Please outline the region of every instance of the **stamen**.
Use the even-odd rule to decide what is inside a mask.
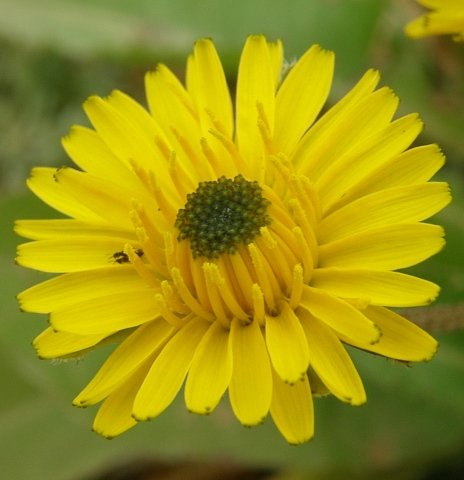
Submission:
[[[254,309],[254,320],[258,321],[261,327],[265,327],[265,313],[264,296],[262,290],[258,284],[253,284],[251,292],[252,292],[252,296]]]
[[[219,140],[223,144],[227,151],[230,155],[238,171],[243,173],[244,176],[250,176],[250,172],[248,164],[244,160],[241,156],[235,145],[233,141],[225,135],[214,129],[210,129],[209,133]]]
[[[277,221],[274,216],[273,222],[268,228],[276,235],[277,235],[288,248],[296,259],[301,259],[301,253],[298,245],[292,232],[296,225],[294,223],[290,228]]]
[[[255,244],[251,242],[248,246],[256,274],[257,274],[259,286],[261,287],[263,294],[270,311],[274,313],[276,310],[276,304],[273,290],[279,290],[275,286],[272,289],[271,282],[271,278],[274,278],[275,283],[277,283],[273,273],[269,272],[270,268],[266,269],[262,260],[259,250]]]
[[[311,250],[314,264],[317,265],[318,257],[318,246],[316,238],[313,230],[309,222],[305,212],[301,206],[300,202],[294,198],[289,201],[289,205],[292,209],[297,223],[301,229],[309,246]]]
[[[289,292],[292,284],[292,277],[290,268],[278,246],[277,241],[272,236],[267,226],[260,229],[261,237],[257,237],[255,241],[259,246],[261,251],[265,256],[271,267],[282,288],[286,286]]]
[[[316,216],[317,222],[318,224],[321,220],[322,216],[322,208],[319,196],[316,191],[313,185],[310,181],[306,175],[300,175],[303,187],[306,193],[308,198],[310,201]]]
[[[160,282],[147,267],[140,257],[135,251],[133,247],[129,244],[124,244],[124,252],[127,256],[129,261],[133,266],[136,271],[142,279],[146,281],[149,286],[155,288],[159,288]]]
[[[159,273],[165,276],[169,276],[169,272],[166,266],[162,262],[163,257],[163,253],[161,249],[154,243],[150,237],[148,237],[144,228],[140,227],[135,229],[136,233],[138,237],[145,255],[148,260],[156,269]]]
[[[157,135],[155,138],[155,143],[159,149],[161,153],[166,160],[169,160],[171,149],[169,145],[166,140],[161,137],[161,136]]]
[[[200,178],[207,179],[212,179],[213,177],[211,170],[208,168],[209,164],[202,162],[197,153],[188,140],[175,126],[171,125],[171,130],[175,136],[190,162],[194,170],[192,171],[198,172]]]
[[[304,282],[308,283],[312,275],[314,268],[314,263],[312,254],[310,249],[307,243],[304,235],[300,227],[296,227],[292,230],[298,245],[303,262],[304,270]]]
[[[192,191],[194,187],[194,183],[188,176],[184,169],[178,164],[175,151],[171,151],[169,159],[169,173],[172,180],[181,198],[185,199],[188,193]]]
[[[158,184],[154,173],[151,170],[149,173],[149,178],[150,190],[154,196],[158,205],[162,213],[169,224],[173,225],[175,221],[176,215],[173,205],[168,201],[163,192],[161,188]]]
[[[289,304],[290,308],[294,310],[297,308],[300,303],[303,290],[304,281],[303,274],[303,268],[300,264],[296,264],[293,270],[293,282]]]
[[[297,196],[307,217],[313,231],[316,228],[318,221],[314,207],[305,190],[302,182],[301,175],[291,174],[290,180],[293,186]]]
[[[225,263],[229,263],[232,268],[235,278],[239,280],[238,285],[245,299],[246,303],[249,309],[253,304],[251,289],[254,282],[256,284],[257,278],[252,279],[252,274],[254,274],[254,269],[248,269],[243,257],[248,258],[248,252],[244,251],[244,246],[239,246],[237,254],[220,257],[219,261],[224,260]],[[230,267],[226,264],[226,268]]]
[[[135,199],[132,199],[131,202],[134,211],[130,212],[130,217],[133,223],[135,228],[143,227],[146,231],[148,236],[160,247],[163,243],[162,236],[159,230],[155,226],[151,219],[151,217],[147,215],[146,211],[142,204]],[[161,218],[157,219],[161,221]]]
[[[166,231],[164,235],[165,247],[165,254],[166,264],[169,271],[173,271],[171,270],[176,266],[174,252],[175,254],[174,241],[173,236],[171,232],[172,231]]]
[[[222,174],[229,178],[236,176],[239,173],[232,162],[220,162],[214,152],[211,148],[206,138],[201,136],[200,140],[200,144],[204,155],[208,161],[216,176],[218,177]]]
[[[220,294],[216,285],[213,278],[214,273],[212,271],[212,264],[208,262],[204,262],[203,265],[204,276],[206,281],[206,286],[211,304],[213,310],[215,314],[218,321],[227,328],[231,327],[230,326],[230,321],[231,321],[225,311]]]
[[[185,320],[178,317],[171,312],[168,307],[165,298],[160,294],[155,294],[155,300],[160,311],[161,316],[169,323],[176,328],[182,328],[185,324]]]
[[[203,267],[204,260],[199,258],[194,260],[191,255],[189,258],[190,266],[190,270],[192,273],[193,280],[195,288],[194,290],[197,297],[199,301],[206,309],[211,310],[212,306],[210,300],[204,274]]]
[[[181,302],[178,296],[171,285],[167,280],[163,280],[161,284],[162,291],[165,299],[171,309],[181,314],[187,314],[191,311],[186,305]]]
[[[225,279],[222,277],[218,267],[216,264],[210,263],[208,268],[209,274],[212,280],[216,286],[224,302],[230,310],[234,316],[246,322],[250,321],[249,317],[241,307],[237,301],[234,294],[231,291],[226,283]]]
[[[187,287],[181,274],[179,268],[173,268],[171,271],[171,275],[175,285],[184,302],[190,309],[193,312],[198,316],[208,321],[213,322],[215,319],[215,315],[209,311],[204,308],[193,296],[190,291]]]

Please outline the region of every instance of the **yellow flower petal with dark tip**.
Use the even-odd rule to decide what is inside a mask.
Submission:
[[[274,371],[273,378],[273,394],[270,412],[277,427],[286,440],[291,444],[297,445],[311,440],[314,434],[314,416],[312,396],[307,375],[300,381],[293,385],[283,382],[279,376]]]
[[[262,34],[248,37],[239,63],[236,93],[230,93],[219,55],[210,39],[199,39],[188,59],[185,86],[167,66],[159,65],[144,77],[148,110],[117,89],[104,99],[93,95],[83,105],[93,128],[73,127],[62,145],[78,168],[34,168],[27,184],[36,195],[68,218],[49,220],[18,220],[14,231],[32,241],[18,246],[17,264],[57,275],[17,295],[22,311],[48,314],[50,326],[33,341],[40,358],[74,359],[106,344],[118,344],[94,377],[73,402],[81,407],[103,401],[92,428],[109,439],[164,412],[184,386],[184,403],[190,412],[210,414],[227,392],[236,419],[249,428],[264,422],[269,413],[285,439],[294,445],[310,440],[314,433],[313,395],[332,394],[343,401],[358,406],[367,400],[362,382],[343,344],[402,361],[429,361],[437,349],[435,339],[388,308],[426,305],[437,297],[439,286],[399,271],[427,259],[444,247],[443,228],[422,222],[445,207],[451,200],[448,184],[429,181],[444,163],[444,156],[436,144],[410,148],[424,126],[416,113],[395,118],[400,99],[387,87],[377,88],[381,75],[370,69],[339,102],[324,110],[334,71],[334,54],[314,45],[292,67],[284,62],[282,42],[269,43]]]
[[[231,341],[233,360],[233,368],[231,380],[229,387],[229,394],[232,407],[235,414],[242,424],[246,426],[253,426],[263,422],[269,410],[272,396],[272,382],[271,367],[264,339],[257,322],[252,322],[248,325],[243,324],[239,319],[233,319],[231,326]]]
[[[410,37],[415,39],[433,35],[455,35],[456,40],[464,40],[464,0],[415,0],[420,4],[432,10],[426,13],[408,23],[405,27],[405,33]]]
[[[354,405],[362,405],[366,400],[366,396],[362,382],[348,354],[338,338],[336,333],[327,325],[302,308],[299,312],[299,317],[306,334],[310,355],[310,362],[312,367],[329,390],[340,399]]]

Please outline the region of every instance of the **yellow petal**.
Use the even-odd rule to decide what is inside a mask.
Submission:
[[[96,177],[87,173],[80,172],[70,168],[61,168],[56,172],[55,177],[58,183],[59,183],[80,202],[93,211],[101,218],[111,223],[133,229],[133,225],[129,213],[133,210],[132,199],[135,198],[142,203],[147,211],[158,212],[158,206],[151,195],[141,186],[136,190],[130,190],[120,185],[113,184],[102,178]],[[158,219],[162,219],[161,214],[158,214]],[[111,208],[107,207],[111,204]]]
[[[300,172],[307,175],[313,183],[346,153],[351,149],[355,148],[368,137],[375,134],[388,126],[398,106],[398,98],[387,88],[386,87],[369,94],[354,104],[348,104],[345,109],[339,110],[337,115],[326,121],[324,116],[314,124],[304,136],[297,147],[293,161],[297,164]]]
[[[50,314],[50,323],[55,330],[85,335],[97,334],[111,332],[140,325],[156,318],[159,312],[159,308],[152,291],[128,291],[123,293],[112,294],[91,299],[57,309]]]
[[[74,196],[67,192],[65,188],[56,182],[55,177],[57,170],[53,168],[38,167],[31,170],[31,175],[27,182],[29,189],[38,197],[47,204],[56,210],[70,217],[83,220],[93,220],[102,221],[99,216],[76,200]]]
[[[443,238],[444,232],[441,226],[421,223],[413,224],[406,223],[381,227],[356,234],[319,247],[319,254],[318,267],[323,268],[327,267],[356,268],[362,268],[380,270],[394,270],[408,267],[416,264],[428,258],[442,249],[445,243]]]
[[[195,86],[195,101],[198,111],[203,132],[206,133],[208,129],[214,127],[209,112],[218,120],[220,121],[225,130],[226,135],[232,138],[234,125],[233,120],[232,104],[229,91],[221,62],[212,41],[208,39],[203,39],[196,42],[194,50],[195,74],[194,82]]]
[[[303,309],[299,309],[298,316],[306,334],[310,355],[310,364],[320,378],[330,391],[341,400],[349,403],[353,405],[360,405],[366,402],[366,396],[361,379],[350,357],[332,329]]]
[[[315,189],[318,191],[324,211],[332,210],[332,205],[347,192],[354,189],[357,182],[377,167],[408,148],[413,141],[423,129],[423,124],[416,114],[411,114],[397,120],[363,140],[343,155],[329,168],[322,174],[315,185]]]
[[[377,326],[363,315],[359,310],[343,300],[321,289],[305,286],[300,304],[303,308],[335,330],[348,336],[362,343],[371,344],[375,343],[379,340],[381,332]],[[296,314],[299,315],[299,309]]]
[[[223,327],[219,321],[215,321],[208,330],[198,347],[191,365],[185,387],[185,401],[188,410],[195,413],[203,414],[207,414],[211,413],[219,402],[229,384],[232,372],[232,348],[229,340],[230,332]]]
[[[309,356],[308,347],[304,331],[296,315],[286,302],[282,302],[280,313],[276,316],[266,316],[266,342],[273,367],[282,380],[287,383],[292,384],[300,381],[304,376],[309,363]]]
[[[64,274],[34,286],[20,293],[17,297],[21,305],[21,310],[30,312],[43,313],[48,313],[56,309],[81,301],[100,296],[118,293],[122,296],[127,291],[152,291],[151,287],[147,285],[132,267],[122,265],[117,268],[108,268]]]
[[[83,237],[76,236],[57,240],[42,240],[18,245],[16,262],[20,265],[29,268],[54,273],[83,271],[84,270],[102,268],[110,266],[117,268],[121,266],[115,261],[114,254],[123,250],[127,239],[111,237]],[[133,246],[138,248],[137,243]]]
[[[371,304],[380,306],[403,307],[427,305],[434,301],[440,290],[436,284],[416,277],[396,272],[383,272],[360,269],[341,269],[333,267],[329,268],[322,268],[315,270],[311,282],[312,286],[337,296],[347,298],[367,298]]]
[[[196,318],[188,323],[166,345],[152,366],[134,402],[133,413],[134,417],[139,420],[148,420],[154,418],[167,408],[174,399],[182,385],[198,346],[210,324],[199,318]]]
[[[210,179],[211,172],[202,155],[199,141],[202,135],[198,113],[190,97],[184,87],[171,71],[163,65],[158,65],[155,71],[147,73],[145,77],[145,85],[148,103],[151,114],[163,131],[170,144],[169,150],[175,150],[179,163],[190,172],[193,178],[205,180],[204,174]],[[185,152],[176,131],[181,133],[189,141],[189,145],[192,150],[189,154]],[[160,179],[162,183],[164,189],[164,182]]]
[[[15,233],[24,237],[35,240],[43,240],[66,236],[74,236],[78,235],[85,236],[89,235],[102,236],[112,236],[122,238],[126,238],[128,243],[138,240],[133,228],[129,229],[116,225],[110,225],[103,221],[98,222],[69,219],[53,219],[51,220],[16,220],[14,229]]]
[[[343,341],[352,345],[386,357],[404,361],[413,361],[418,362],[429,361],[437,351],[438,345],[437,341],[426,332],[413,323],[407,320],[401,316],[385,308],[381,307],[369,306],[364,312],[366,316],[376,323],[379,327],[383,334],[380,340],[377,344],[367,347],[360,344],[345,337],[339,336]]]
[[[332,81],[334,61],[334,53],[322,50],[319,46],[313,45],[291,69],[278,91],[276,98],[276,111],[274,140],[277,150],[290,154],[304,133],[314,121],[326,101]]]
[[[134,160],[140,165],[148,171],[156,169],[156,172],[165,186],[167,192],[172,193],[171,184],[167,169],[167,163],[155,142],[155,138],[147,137],[145,133],[137,128],[126,115],[121,113],[108,102],[96,96],[91,96],[84,104],[84,109],[92,124],[101,138],[112,151],[126,165],[130,166],[130,160]]]
[[[283,45],[280,39],[275,42],[267,42],[267,44],[269,51],[271,63],[271,67],[274,73],[275,84],[274,85],[275,91],[278,88],[281,80],[282,71],[284,56]]]
[[[95,418],[93,426],[93,430],[106,438],[110,439],[126,431],[138,423],[132,416],[132,410],[135,397],[151,366],[156,356],[156,354],[149,358],[123,382],[118,387],[112,394],[108,396],[99,409]]]
[[[69,356],[80,356],[96,345],[102,340],[107,337],[107,334],[89,335],[84,336],[66,332],[55,332],[50,326],[33,340],[33,345],[37,351],[38,357],[44,359],[63,358]],[[76,353],[76,355],[71,354]]]
[[[445,162],[445,158],[438,146],[434,144],[416,147],[409,149],[380,164],[354,185],[352,189],[346,192],[344,196],[337,201],[332,208],[339,208],[357,199],[372,193],[395,187],[425,183],[442,167]]]
[[[121,344],[108,358],[89,384],[85,388],[74,400],[73,404],[77,406],[86,406],[94,404],[100,401],[114,391],[116,387],[130,375],[151,356],[162,348],[167,340],[174,334],[174,328],[162,319],[159,319],[145,324],[139,327],[128,337]]]
[[[257,321],[245,326],[240,320],[235,318],[232,322],[230,334],[233,358],[233,370],[229,388],[230,401],[234,412],[239,421],[246,426],[252,426],[263,422],[269,410],[272,396],[272,379],[270,362],[264,339]]]
[[[274,101],[275,79],[268,47],[264,36],[249,36],[242,53],[238,74],[237,84],[236,119],[236,140],[240,153],[248,162],[254,178],[261,182],[264,178],[264,154],[262,138],[258,125],[258,103],[261,104],[268,121],[271,134],[274,130]]]
[[[313,401],[307,376],[305,373],[303,380],[293,385],[288,384],[283,382],[277,373],[273,370],[273,393],[270,411],[273,419],[277,427],[286,440],[291,444],[297,445],[311,440],[314,434],[314,418]]]
[[[94,130],[79,126],[73,126],[68,136],[62,138],[62,145],[71,159],[83,170],[97,177],[104,178],[113,183],[128,186],[136,191],[140,186],[132,171],[128,168],[128,164],[121,161],[111,150]]]
[[[318,227],[318,243],[324,244],[364,231],[383,226],[406,222],[416,222],[424,220],[444,208],[451,200],[448,184],[440,182],[432,182],[424,184],[396,187],[374,193],[361,198],[341,208],[322,220]]]

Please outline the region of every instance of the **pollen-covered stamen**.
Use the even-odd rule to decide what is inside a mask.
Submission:
[[[195,192],[187,195],[187,202],[184,208],[179,210],[175,224],[179,230],[178,241],[189,239],[193,258],[203,257],[210,258],[218,258],[222,253],[234,254],[237,250],[238,245],[251,243],[256,235],[260,235],[260,228],[271,223],[271,218],[266,211],[271,202],[262,196],[262,190],[258,183],[248,181],[241,175],[237,175],[233,180],[222,176],[216,181],[201,182]]]

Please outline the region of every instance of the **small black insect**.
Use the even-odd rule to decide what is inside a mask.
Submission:
[[[115,253],[110,257],[117,263],[119,264],[130,263],[129,258],[127,254],[123,251],[119,251]],[[142,249],[135,249],[134,252],[140,257],[142,257],[144,253]]]

